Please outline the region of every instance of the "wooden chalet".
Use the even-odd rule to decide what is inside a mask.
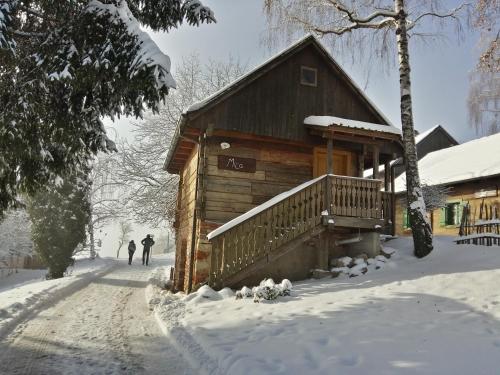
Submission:
[[[378,231],[392,231],[394,179],[388,174],[378,176],[379,164],[385,165],[402,154],[401,134],[372,103],[318,41],[309,35],[210,97],[186,110],[181,119],[165,163],[166,171],[180,176],[176,222],[176,258],[173,276],[175,289],[190,292],[205,282],[215,288],[255,284],[265,277],[299,279],[307,278],[311,269],[328,269],[331,258],[355,252],[379,252]],[[374,168],[375,179],[362,178],[365,168]]]

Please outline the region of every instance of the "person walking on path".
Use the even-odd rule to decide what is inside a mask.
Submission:
[[[149,257],[151,248],[154,244],[155,243],[149,234],[141,241],[141,244],[144,246],[142,260],[142,264],[147,266],[149,261]]]
[[[131,265],[132,264],[132,260],[134,253],[136,249],[136,246],[133,240],[132,239],[129,243],[128,247],[129,259],[129,263],[127,264]]]

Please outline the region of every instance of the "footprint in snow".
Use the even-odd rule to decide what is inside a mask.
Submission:
[[[493,344],[494,346],[500,348],[500,339],[496,340],[493,342]]]

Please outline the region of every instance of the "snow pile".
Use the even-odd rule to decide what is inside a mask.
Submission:
[[[107,272],[113,266],[114,261],[110,259],[97,258],[93,260],[77,260],[74,266],[68,270],[68,276],[58,279],[44,280],[45,270],[40,271],[22,270],[19,276],[17,274],[7,278],[0,279],[0,337],[4,331],[8,331],[11,327],[30,313],[35,310],[41,310],[45,306],[56,300],[64,297],[85,286],[97,277]]]
[[[332,261],[333,268],[329,269],[333,277],[337,277],[343,275],[351,278],[367,274],[372,271],[381,269],[385,267],[391,257],[396,254],[396,250],[389,247],[385,247],[380,253],[384,255],[378,255],[374,258],[369,258],[363,254],[355,258],[348,257],[348,256],[336,259]]]
[[[165,300],[165,296],[169,295],[168,291],[172,287],[172,282],[170,279],[170,267],[161,266],[153,269],[148,279],[148,284],[145,290],[146,301],[148,305],[150,310],[152,310],[158,305],[163,303],[167,303]]]
[[[225,299],[234,297],[234,292],[229,288],[225,288],[217,292],[211,288],[207,285],[202,285],[197,291],[190,294],[186,296],[181,299],[186,303],[191,305],[195,305],[201,303],[211,301],[219,301]]]
[[[200,287],[197,291],[186,296],[183,300],[186,302],[193,304],[197,304],[208,301],[215,301],[222,300],[224,297],[207,285],[203,285],[205,286]]]
[[[156,267],[151,273],[148,279],[148,283],[152,285],[156,286],[162,289],[168,289],[171,287],[172,283],[170,279],[170,267]]]

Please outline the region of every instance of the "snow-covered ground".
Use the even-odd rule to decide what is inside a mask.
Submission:
[[[435,249],[428,257],[418,260],[411,255],[411,239],[403,238],[390,241],[385,245],[399,250],[383,268],[352,278],[342,275],[336,279],[311,280],[294,283],[291,297],[280,297],[277,301],[254,303],[252,298],[236,299],[224,293],[211,293],[205,290],[202,297],[163,293],[156,295],[156,313],[166,333],[186,356],[197,373],[218,374],[452,374],[499,374],[500,368],[500,248],[453,244],[450,238],[438,237],[435,241]]]
[[[106,272],[109,268],[113,266],[114,261],[106,258],[97,258],[93,260],[87,259],[76,259],[75,266],[68,269],[68,276],[60,279],[49,280],[45,280],[46,270],[18,270],[18,272],[0,279],[0,337],[3,332],[8,330],[20,320],[24,318],[32,312],[42,309],[55,301],[72,293],[87,284],[94,278]]]
[[[86,279],[86,284],[76,288],[75,283],[64,297],[54,295],[51,301],[22,320],[8,335],[0,336],[0,374],[19,375],[39,375],[43,374],[64,375],[98,374],[115,375],[141,375],[152,374],[191,375],[196,374],[160,330],[156,321],[146,302],[145,293],[148,278],[153,266],[163,266],[167,268],[172,262],[172,254],[165,256],[153,256],[150,267],[142,266],[136,258],[130,267],[125,260],[106,260],[100,272],[93,268],[93,276],[83,273],[71,277]],[[40,284],[32,282],[31,287]],[[113,266],[107,269],[110,262]],[[3,294],[0,299],[3,303]]]

